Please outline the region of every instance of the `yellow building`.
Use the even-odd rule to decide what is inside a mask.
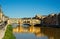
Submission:
[[[2,10],[1,9],[1,5],[0,7],[0,21],[3,17]]]

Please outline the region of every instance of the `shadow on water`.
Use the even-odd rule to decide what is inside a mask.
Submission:
[[[44,35],[45,36],[46,36],[50,39],[60,39],[60,26],[53,25],[51,26],[43,26],[38,24],[38,26],[36,24],[35,27],[41,27],[40,28],[41,32],[40,33]]]
[[[48,36],[49,39],[60,39],[60,28],[56,28],[46,27],[42,27],[41,29],[41,33],[42,33],[47,36]]]

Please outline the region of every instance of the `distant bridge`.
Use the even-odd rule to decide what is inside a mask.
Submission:
[[[13,18],[8,20],[8,24],[10,24],[17,23],[21,25],[26,23],[27,24],[33,25],[38,24],[42,23],[41,22],[40,20],[36,19],[15,19]]]

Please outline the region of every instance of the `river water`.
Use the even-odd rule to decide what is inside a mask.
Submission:
[[[28,33],[30,32],[25,33],[27,32],[21,33],[14,32],[13,34],[15,35],[16,39],[48,39],[48,37],[46,36],[38,36],[38,37],[33,33]],[[36,27],[35,29],[37,29]]]
[[[14,34],[16,38],[17,39],[48,39],[48,37],[47,36],[37,37],[32,33],[14,33]]]
[[[48,27],[50,28],[46,27],[41,28],[39,27],[41,30],[41,34],[44,34],[44,36],[42,36],[39,34],[41,36],[36,36],[35,34],[30,32],[26,33],[27,32],[21,33],[14,32],[13,34],[15,35],[16,39],[60,39],[60,28],[54,28],[50,27],[52,28]],[[39,31],[39,29],[35,27],[35,29],[38,29]]]

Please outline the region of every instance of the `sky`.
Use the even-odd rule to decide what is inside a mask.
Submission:
[[[57,15],[60,11],[60,0],[0,0],[0,5],[1,3],[3,13],[7,16],[11,18],[19,18],[30,17],[34,17],[36,14],[41,15],[46,15],[54,13],[57,13]]]

